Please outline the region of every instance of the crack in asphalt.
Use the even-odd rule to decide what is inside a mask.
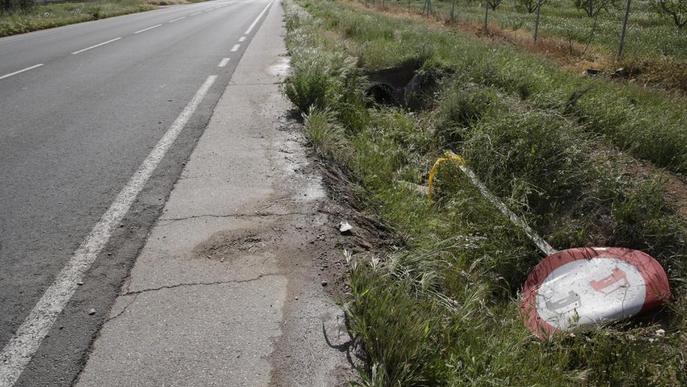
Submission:
[[[162,290],[171,289],[182,287],[203,286],[212,286],[225,284],[242,283],[247,283],[256,281],[266,277],[279,275],[283,275],[283,273],[276,272],[274,273],[265,273],[261,274],[256,277],[240,280],[218,281],[208,282],[183,283],[172,285],[167,285],[154,288],[144,289],[136,291],[128,291],[119,295],[119,297],[126,296],[134,296],[122,309],[122,310],[115,315],[106,319],[103,323],[104,325],[109,323],[123,315],[135,302],[140,294],[154,292]]]
[[[230,87],[241,86],[263,86],[276,85],[280,85],[284,82],[258,82],[256,83],[230,83],[229,85]]]
[[[183,283],[172,285],[167,285],[154,288],[145,289],[134,291],[130,291],[120,295],[123,296],[138,295],[144,293],[154,292],[162,290],[171,289],[182,287],[205,286],[211,286],[227,284],[240,283],[247,283],[256,281],[266,277],[281,275],[284,273],[276,272],[273,273],[265,273],[261,274],[256,277],[246,279],[238,280],[219,281],[207,282],[203,282]]]
[[[123,308],[120,312],[113,316],[106,319],[103,323],[103,325],[104,325],[116,319],[125,313],[128,309],[136,300],[138,296],[138,294],[136,294]]]
[[[205,218],[226,218],[259,217],[270,217],[293,216],[301,215],[304,216],[314,216],[318,214],[317,212],[295,212],[273,213],[269,213],[255,212],[257,213],[235,214],[209,214],[195,215],[186,217],[172,218],[160,218],[160,222],[169,222],[169,223],[194,219]]]

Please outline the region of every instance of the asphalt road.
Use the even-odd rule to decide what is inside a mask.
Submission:
[[[211,74],[217,77],[162,160],[96,261],[22,373],[15,385],[70,385],[78,374],[87,356],[87,352],[149,230],[209,118],[243,51],[257,28],[246,33],[269,1],[215,1],[169,7],[153,11],[90,22],[0,39],[0,348],[8,343],[44,293],[146,158]]]

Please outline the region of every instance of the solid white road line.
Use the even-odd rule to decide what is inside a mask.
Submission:
[[[257,23],[264,13],[265,13],[272,3],[271,1],[262,11],[253,22],[245,33],[245,35],[251,34],[250,33]]]
[[[158,24],[153,26],[152,26],[139,30],[133,33],[136,34],[137,34],[154,29],[159,27],[163,25],[162,24]]]
[[[119,37],[112,39],[95,45],[76,51],[72,52],[73,55],[79,54],[86,51],[105,45],[119,40],[122,38],[120,37]]]
[[[241,42],[245,41],[246,37],[245,36],[241,36],[243,37],[240,37],[238,41]]]
[[[230,52],[234,52],[238,51],[239,47],[240,49],[240,44],[236,44],[231,48]]]
[[[0,387],[12,387],[30,361],[57,318],[70,300],[84,276],[107,243],[113,231],[119,224],[126,214],[162,159],[171,147],[215,81],[218,76],[210,75],[169,128],[118,195],[114,201],[73,255],[52,284],[46,291],[0,354]]]
[[[0,76],[0,80],[25,72],[39,67],[43,66],[43,64],[37,64],[11,73]]]
[[[168,21],[168,23],[173,23],[177,21],[179,21],[186,18],[186,16],[181,16],[183,17],[176,18]]]
[[[230,58],[226,58],[226,57],[222,59],[218,65],[218,67],[225,67],[230,60]]]

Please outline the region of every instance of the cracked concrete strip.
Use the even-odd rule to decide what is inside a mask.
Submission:
[[[282,129],[288,105],[278,89],[285,65],[281,4],[275,3],[266,16],[262,26],[246,50],[214,112],[207,129],[199,141],[122,289],[94,345],[77,385],[86,386],[134,385],[138,386],[287,385],[341,385],[340,370],[346,368],[346,360],[337,345],[347,340],[340,310],[322,289],[319,266],[324,251],[338,255],[334,223],[321,209],[326,200],[320,177],[310,167],[298,134]],[[335,345],[330,347],[324,337],[322,327]]]
[[[181,287],[161,292],[142,293],[128,298],[137,297],[120,315],[104,326],[94,348],[98,356],[99,369],[85,372],[79,381],[80,385],[131,386],[155,386],[266,385],[270,378],[270,366],[264,355],[272,350],[271,338],[280,335],[281,310],[284,305],[278,290],[285,288],[287,279],[277,276],[242,284],[222,284],[211,287],[211,292],[205,287]],[[243,315],[259,313],[260,320],[246,320]],[[124,302],[127,297],[118,299],[117,303]]]
[[[203,218],[226,218],[259,217],[278,217],[301,216],[315,216],[318,214],[314,212],[296,212],[274,213],[269,213],[258,212],[254,213],[226,214],[204,214],[185,217],[179,218],[171,218],[167,217],[159,219],[159,224],[162,225],[180,221]]]

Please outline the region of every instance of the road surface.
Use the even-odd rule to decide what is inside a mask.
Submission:
[[[242,54],[259,25],[269,0],[247,1],[214,1],[178,6],[4,38],[0,40],[0,348],[5,347],[0,364],[0,385],[70,385],[85,363],[87,349],[106,316],[122,282],[196,142],[208,122],[211,112]],[[72,297],[65,288],[51,288],[50,306],[60,306],[59,297],[70,301],[54,312],[37,311],[36,305],[75,258],[93,254],[94,261],[86,277],[67,276],[79,285]],[[116,215],[102,234],[92,234],[105,213]],[[176,130],[174,139],[160,149],[161,138]],[[136,198],[133,202],[122,199],[122,191]],[[86,241],[90,241],[86,253],[78,248]],[[151,165],[149,156],[157,151],[157,157]],[[21,325],[33,320],[28,330]],[[144,177],[131,186],[135,176]],[[147,165],[148,175],[140,171]]]

